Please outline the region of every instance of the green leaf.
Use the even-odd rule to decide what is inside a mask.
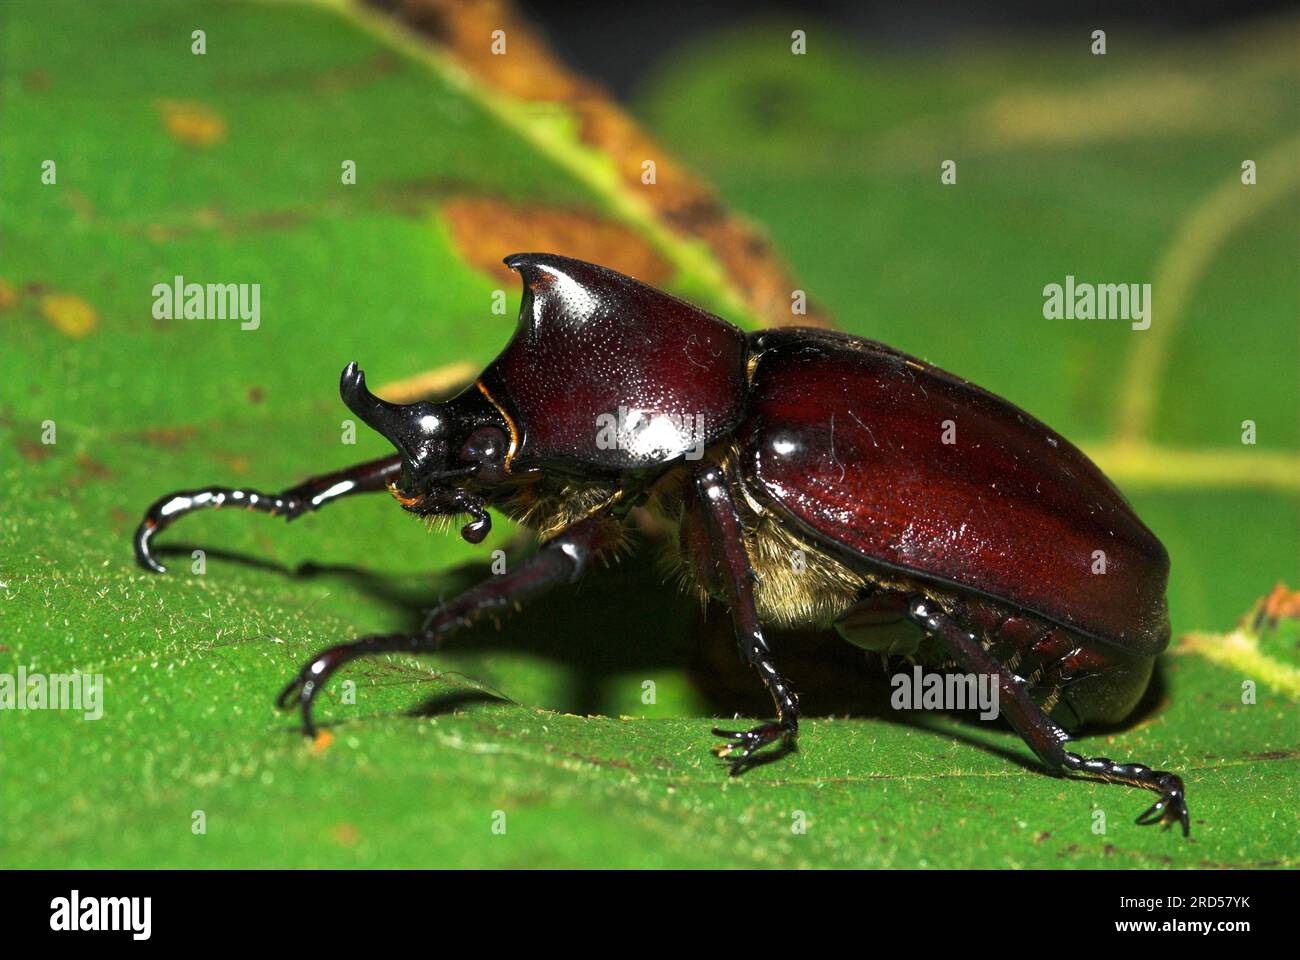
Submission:
[[[485,364],[511,334],[517,291],[504,317],[489,308],[501,278],[471,265],[440,208],[462,194],[575,209],[620,223],[671,265],[667,285],[720,310],[743,301],[703,250],[666,232],[615,191],[598,151],[576,144],[560,122],[540,133],[430,48],[387,29],[381,17],[336,4],[5,4],[0,82],[0,342],[7,360],[0,420],[5,507],[0,529],[0,672],[104,674],[103,718],[55,710],[1,712],[0,862],[14,866],[909,866],[1294,865],[1298,653],[1290,627],[1231,633],[1234,620],[1279,579],[1298,580],[1296,382],[1294,172],[1283,163],[1296,94],[1292,55],[1275,30],[1214,56],[1145,39],[1099,63],[1061,41],[1039,51],[989,49],[936,64],[895,61],[838,44],[813,29],[807,58],[790,57],[784,27],[717,36],[668,67],[642,100],[652,128],[770,232],[843,327],[915,351],[1004,394],[1095,449],[1170,549],[1176,645],[1133,723],[1085,737],[1082,748],[1183,772],[1194,817],[1192,841],[1128,824],[1151,797],[1125,788],[1046,777],[1014,734],[952,717],[891,712],[885,677],[834,637],[778,636],[774,642],[810,713],[797,754],[731,779],[709,753],[711,716],[768,711],[754,678],[734,662],[726,618],[664,585],[649,550],[504,620],[467,631],[436,657],[361,660],[327,690],[321,712],[333,736],[308,745],[272,699],[310,653],[355,634],[417,628],[424,610],[487,573],[488,550],[521,556],[521,539],[503,523],[483,548],[421,529],[383,497],[355,499],[285,528],[261,516],[195,515],[163,536],[172,573],[152,577],[133,567],[128,539],[145,506],[164,491],[222,481],[271,490],[386,451],[375,435],[341,445],[337,371],[355,358],[382,384],[455,363]],[[1158,281],[1153,329],[1043,321],[1040,288],[1065,276]],[[179,274],[196,281],[261,283],[262,325],[153,319],[151,288]],[[1210,201],[1248,157],[1260,160],[1260,185],[1241,222]],[[1233,228],[1203,251],[1187,238],[1197,210]],[[1189,294],[1162,316],[1161,290],[1182,282]],[[958,159],[958,185],[940,188],[938,162]],[[1240,445],[1241,420],[1258,422],[1258,445]],[[195,26],[207,30],[207,55],[189,52]],[[190,573],[190,550],[207,550],[206,574]],[[342,160],[357,162],[357,184],[340,184]],[[1257,703],[1242,703],[1242,680],[1257,682]],[[57,162],[57,184],[40,183],[46,159]],[[1094,808],[1106,811],[1108,833],[1093,834]]]

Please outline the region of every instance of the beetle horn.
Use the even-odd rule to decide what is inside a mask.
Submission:
[[[367,424],[391,442],[412,469],[419,471],[440,464],[440,446],[445,444],[446,419],[437,403],[422,401],[409,404],[394,404],[376,397],[367,389],[363,373],[354,361],[346,367],[341,375],[340,394],[347,407]]]
[[[352,362],[342,372],[340,383],[340,395],[347,407],[368,425],[384,436],[400,448],[400,438],[409,423],[411,412],[408,407],[388,402],[373,395],[366,386],[364,373],[359,368],[356,362]]]

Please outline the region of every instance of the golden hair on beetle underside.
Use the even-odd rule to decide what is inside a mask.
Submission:
[[[823,550],[799,539],[765,510],[752,533],[747,531],[746,546],[758,583],[756,602],[760,619],[779,627],[824,627],[855,602],[867,582],[863,575],[850,569]]]
[[[778,627],[825,627],[853,603],[870,580],[788,529],[744,487],[744,482],[736,477],[734,451],[729,451],[721,462],[742,527],[746,552],[756,577],[755,600],[760,621]],[[671,530],[661,554],[661,569],[685,591],[694,593],[706,604],[710,596],[708,571],[693,570],[690,559],[682,554],[681,543],[682,510],[667,516],[663,507],[677,499],[667,493],[656,501],[657,513]],[[677,497],[693,495],[693,491],[680,491]]]
[[[421,515],[417,517],[423,524],[427,531],[441,535],[449,533],[461,518],[466,518],[470,515],[464,513],[456,514],[435,514]]]
[[[515,522],[536,530],[540,539],[545,541],[590,515],[609,506],[623,494],[614,487],[604,482],[566,482],[544,485],[540,481],[522,486],[506,497],[500,499],[495,505]]]

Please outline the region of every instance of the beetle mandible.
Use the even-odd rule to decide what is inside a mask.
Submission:
[[[489,506],[538,531],[540,546],[531,559],[437,607],[416,635],[372,635],[326,649],[310,660],[278,697],[281,708],[297,703],[310,735],[313,703],[328,678],[352,658],[382,652],[430,653],[451,630],[558,584],[572,583],[621,544],[632,507],[645,506],[669,524],[672,555],[698,589],[729,606],[741,657],[757,670],[775,703],[775,719],[748,730],[717,730],[716,753],[740,772],[761,756],[793,749],[798,734],[798,697],[773,661],[763,626],[833,626],[845,639],[870,651],[911,656],[995,678],[1003,713],[1049,770],[1140,786],[1160,794],[1137,822],[1190,825],[1183,783],[1176,774],[1066,751],[1067,728],[1123,720],[1141,697],[1170,634],[1165,597],[1169,563],[1165,549],[1103,473],[1072,444],[1014,405],[968,382],[877,342],[818,329],[778,328],[749,334],[695,306],[601,266],[553,254],[516,254],[504,262],[523,276],[523,298],[517,331],[502,353],[471,385],[447,402],[389,403],[371,394],[355,362],[342,371],[341,397],[354,414],[394,444],[396,454],[307,480],[277,495],[219,487],[171,494],[151,505],[133,540],[139,563],[162,573],[149,548],[153,536],[190,510],[228,505],[294,518],[349,495],[389,490],[405,510],[418,516],[469,516],[460,534],[476,544],[490,531]]]

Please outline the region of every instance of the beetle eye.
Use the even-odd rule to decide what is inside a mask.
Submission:
[[[480,479],[490,481],[501,479],[504,475],[504,464],[508,442],[504,433],[496,427],[484,426],[475,429],[466,440],[460,454],[462,460],[480,465],[477,475]]]

